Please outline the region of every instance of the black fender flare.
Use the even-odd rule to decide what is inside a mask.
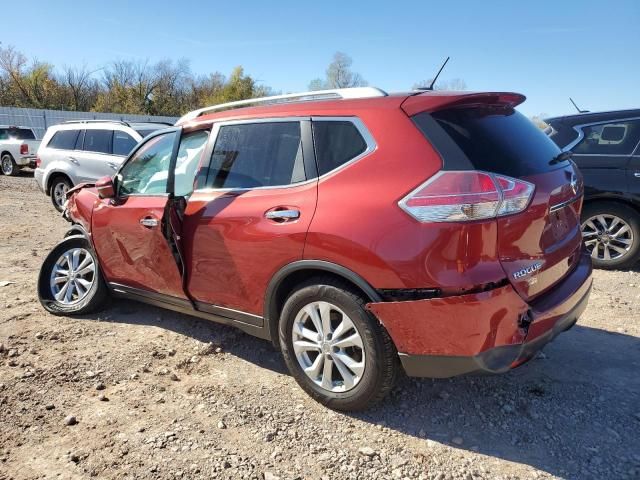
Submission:
[[[288,276],[297,271],[304,270],[313,270],[331,273],[343,278],[352,283],[362,291],[368,298],[372,302],[381,302],[382,298],[375,288],[372,287],[366,280],[356,273],[345,267],[328,261],[318,260],[299,260],[286,265],[276,272],[272,277],[267,287],[265,295],[263,312],[265,323],[264,328],[268,330],[272,341],[274,345],[278,346],[278,326],[279,318],[277,308],[277,295],[279,287]]]
[[[91,239],[91,235],[87,232],[85,228],[78,224],[73,224],[69,230],[65,233],[64,238],[68,238],[67,237],[80,235],[84,237],[93,245]]]

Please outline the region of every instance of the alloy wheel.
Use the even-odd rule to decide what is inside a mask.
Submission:
[[[13,172],[13,166],[11,158],[7,156],[6,156],[2,158],[2,172],[6,175],[11,175]]]
[[[55,184],[53,188],[53,192],[54,200],[57,205],[61,207],[63,206],[66,200],[66,195],[69,189],[67,184],[63,182],[58,182],[60,183]]]
[[[91,289],[96,280],[96,267],[93,257],[88,250],[81,248],[72,248],[61,255],[54,265],[50,277],[50,284],[51,292],[56,301],[65,305],[71,305],[79,302],[85,298]]]
[[[619,217],[614,215],[606,214],[600,214],[587,219],[582,225],[582,233],[585,244],[593,259],[597,259],[603,261],[617,260],[626,255],[631,249],[634,243],[634,238],[633,231],[629,224]]]
[[[324,389],[333,392],[345,392],[355,387],[361,381],[365,367],[365,352],[361,335],[352,320],[338,307],[326,301],[317,301],[308,304],[299,311],[293,323],[292,336],[294,353],[299,364],[305,373],[315,384]]]

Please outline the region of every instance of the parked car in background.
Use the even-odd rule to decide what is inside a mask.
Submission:
[[[0,128],[0,169],[4,175],[17,175],[21,168],[26,167],[35,168],[36,164],[36,153],[40,144],[31,128],[25,127],[2,125]]]
[[[546,119],[549,137],[562,149],[573,153],[572,158],[583,174],[585,186],[585,202],[581,221],[584,240],[597,268],[629,268],[640,260],[640,109],[592,113],[583,113]]]
[[[415,92],[391,95],[375,88],[367,87],[276,96],[215,106],[190,113],[171,128],[154,133],[138,145],[115,174],[69,193],[65,215],[75,226],[44,260],[37,287],[42,306],[54,314],[83,314],[101,307],[109,295],[134,299],[235,326],[272,342],[282,351],[290,372],[306,392],[325,405],[342,410],[363,409],[390,391],[400,363],[409,376],[448,377],[471,372],[504,372],[530,360],[540,348],[560,333],[572,327],[586,307],[591,287],[591,260],[585,252],[579,226],[583,190],[580,175],[552,141],[515,109],[526,97],[511,93]]]
[[[125,157],[140,140],[153,132],[168,125],[161,123],[137,123],[103,120],[87,120],[85,121],[72,121],[50,127],[45,134],[37,152],[35,178],[42,191],[49,195],[55,208],[61,211],[69,189],[80,183],[91,182],[106,175],[112,175],[117,171]]]

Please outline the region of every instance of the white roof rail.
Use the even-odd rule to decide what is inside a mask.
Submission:
[[[205,113],[220,110],[237,108],[242,106],[300,102],[336,99],[352,99],[387,96],[387,92],[375,87],[355,87],[349,88],[322,90],[271,96],[267,97],[255,98],[225,103],[207,107],[192,111],[181,117],[176,123],[176,125],[192,120]]]

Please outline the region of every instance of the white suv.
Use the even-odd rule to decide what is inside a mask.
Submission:
[[[111,176],[116,172],[124,159],[140,140],[158,129],[165,128],[171,124],[157,123],[129,123],[120,121],[98,120],[85,120],[68,122],[50,127],[47,131],[38,149],[34,176],[41,190],[51,197],[52,202],[56,209],[62,210],[67,190],[80,183],[92,182],[103,176]]]

